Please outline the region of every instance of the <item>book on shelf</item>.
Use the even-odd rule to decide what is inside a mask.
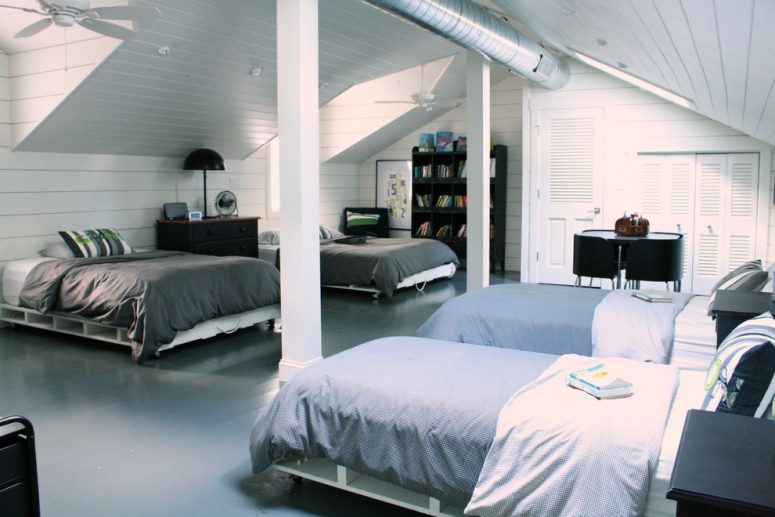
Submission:
[[[489,174],[490,178],[494,178],[496,175],[496,158],[490,158],[489,170]]]
[[[432,230],[430,221],[426,221],[424,222],[418,226],[418,228],[415,233],[416,236],[431,236],[432,234]]]
[[[436,132],[436,141],[435,148],[436,152],[446,152],[453,151],[453,132],[445,131]]]
[[[599,399],[619,398],[628,396],[632,394],[632,384],[618,376],[615,370],[604,363],[599,363],[591,367],[569,373],[566,381],[568,385],[574,388],[582,390]]]
[[[456,235],[458,237],[466,237],[467,235],[467,229],[466,224],[461,224],[461,225]]]
[[[460,151],[467,151],[467,137],[464,135],[460,135],[457,139],[455,146],[455,150]]]
[[[632,296],[639,299],[649,302],[656,303],[670,303],[673,299],[672,295],[665,293],[654,293],[642,292],[638,291],[633,293]]]
[[[462,160],[458,162],[457,167],[455,174],[456,177],[464,177],[465,171],[465,166],[466,160]]]
[[[421,152],[433,152],[435,149],[435,133],[419,133],[419,139],[418,150]]]
[[[451,225],[447,224],[440,227],[437,231],[435,235],[437,237],[443,237],[450,236],[451,234]]]

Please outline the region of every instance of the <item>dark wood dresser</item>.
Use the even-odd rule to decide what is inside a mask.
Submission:
[[[157,225],[157,245],[158,249],[181,251],[199,254],[222,256],[237,256],[258,257],[258,217],[226,217],[222,218],[210,218],[200,221],[178,220],[158,220]]]

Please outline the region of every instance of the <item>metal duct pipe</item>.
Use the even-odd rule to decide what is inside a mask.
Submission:
[[[471,0],[361,0],[367,3],[431,31],[481,54],[487,59],[504,65],[513,73],[521,75],[549,89],[558,89],[566,85],[570,77],[570,71],[567,63],[523,35],[513,27]]]

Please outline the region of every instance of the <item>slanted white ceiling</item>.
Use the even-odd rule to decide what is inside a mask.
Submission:
[[[122,44],[41,123],[16,148],[21,150],[173,156],[183,156],[194,147],[213,147],[230,159],[248,156],[276,133],[275,0],[139,0],[137,4],[158,6],[165,18],[139,25],[137,37]],[[565,54],[575,49],[614,66],[624,65],[627,72],[689,98],[699,113],[775,146],[775,40],[770,34],[775,14],[775,0],[656,0],[645,2],[634,0],[480,0],[482,4],[503,9],[517,28]],[[325,104],[350,86],[460,52],[460,47],[355,0],[320,0],[320,103]],[[19,42],[9,42],[8,36],[29,23],[8,27],[8,9],[0,17],[0,46],[11,53]],[[464,76],[449,70],[444,81],[464,83]],[[93,0],[92,5],[113,5],[123,1]],[[54,27],[44,31],[47,38],[59,37]],[[171,48],[167,57],[156,53],[162,45]],[[250,69],[262,67],[260,77],[251,76]],[[388,140],[404,126],[378,138]],[[34,0],[6,0],[35,6]]]
[[[570,54],[575,50],[685,97],[693,102],[698,113],[771,144],[775,145],[775,39],[772,35],[775,21],[775,1],[769,0],[541,0],[491,0],[550,46]]]
[[[245,158],[276,134],[277,88],[275,29],[275,0],[160,0],[138,2],[160,8],[163,19],[138,25],[138,36],[123,43],[17,146],[18,150],[60,152],[184,156],[193,148],[209,146],[229,158]],[[319,54],[320,101],[322,105],[352,85],[458,52],[458,46],[355,0],[319,0]],[[157,49],[167,45],[170,54],[161,57]],[[258,78],[249,72],[258,66],[263,70]]]

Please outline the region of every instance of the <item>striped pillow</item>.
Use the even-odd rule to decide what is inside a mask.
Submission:
[[[58,233],[73,252],[76,257],[94,257],[120,255],[132,253],[132,249],[116,230],[112,229],[90,229],[92,230],[74,231],[59,231]]]
[[[346,211],[347,224],[347,228],[365,226],[374,226],[378,223],[379,219],[379,214],[365,214],[356,212],[352,212]]]
[[[772,411],[772,402],[775,395],[775,321],[770,313],[765,313],[743,323],[731,332],[720,346],[706,376],[705,389],[707,393],[701,409],[758,417],[768,417],[768,409]]]

